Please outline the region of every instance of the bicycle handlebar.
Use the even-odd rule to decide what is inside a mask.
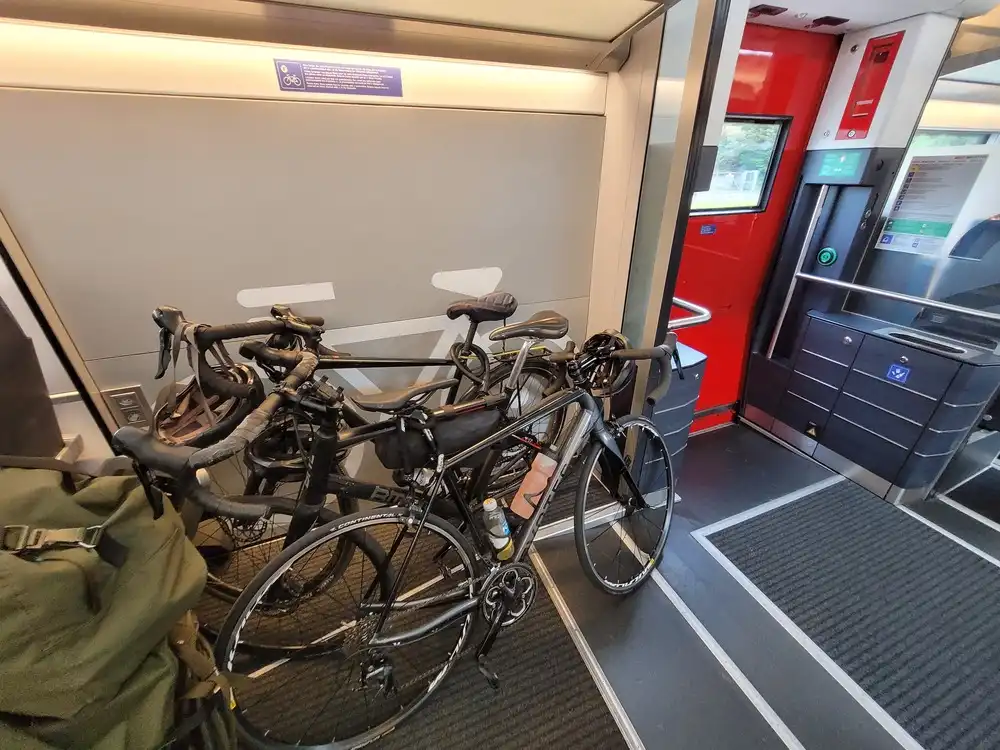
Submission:
[[[203,468],[220,462],[241,452],[248,444],[262,433],[271,418],[285,399],[284,391],[294,390],[311,377],[317,366],[318,358],[314,353],[306,350],[297,352],[298,364],[289,372],[276,390],[266,397],[260,406],[248,415],[232,433],[220,442],[197,451],[188,459],[188,465],[194,469]]]
[[[254,502],[238,502],[216,495],[208,489],[195,483],[195,487],[186,493],[187,498],[206,510],[224,517],[238,520],[253,521],[261,518],[268,512],[269,508],[266,504]]]

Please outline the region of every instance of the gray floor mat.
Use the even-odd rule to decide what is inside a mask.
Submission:
[[[898,509],[846,481],[711,535],[710,541],[926,750],[1000,748],[1000,569]]]

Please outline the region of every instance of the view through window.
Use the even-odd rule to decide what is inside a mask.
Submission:
[[[766,190],[771,174],[778,160],[777,153],[784,122],[779,120],[728,117],[724,125],[716,161],[709,190],[694,193],[692,201],[692,211],[709,212],[740,210],[762,210],[766,199]]]

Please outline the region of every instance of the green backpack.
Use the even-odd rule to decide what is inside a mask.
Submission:
[[[0,749],[36,750],[140,750],[165,748],[235,748],[232,695],[227,678],[218,672],[191,612],[203,590],[206,578],[205,562],[185,535],[179,516],[168,502],[157,519],[136,477],[79,478],[64,471],[5,468],[0,475]]]

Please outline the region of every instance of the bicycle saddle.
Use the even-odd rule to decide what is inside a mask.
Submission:
[[[515,297],[507,292],[497,291],[482,296],[476,299],[466,299],[457,301],[448,306],[446,313],[448,318],[454,320],[465,314],[474,323],[503,320],[507,318],[516,311],[518,303]]]
[[[132,458],[148,469],[174,477],[178,477],[186,471],[188,458],[198,450],[192,447],[178,446],[169,446],[159,441],[148,432],[131,426],[124,426],[114,433],[112,444],[115,451]]]
[[[565,336],[568,331],[569,325],[568,320],[563,316],[553,311],[548,310],[539,312],[524,321],[495,329],[489,335],[490,341],[502,341],[514,338],[557,339]]]
[[[416,398],[429,393],[456,385],[459,381],[453,378],[423,384],[419,384],[403,389],[364,395],[359,394],[350,396],[354,403],[359,407],[368,411],[383,412],[391,412],[401,409]]]

